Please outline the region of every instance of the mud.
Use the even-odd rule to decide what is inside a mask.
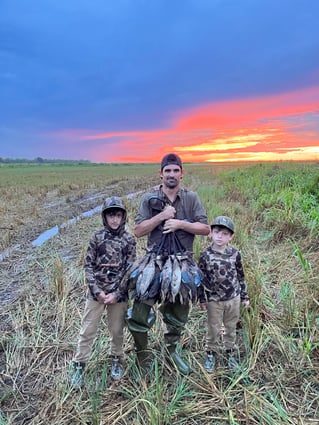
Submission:
[[[38,215],[35,219],[32,215],[26,215],[24,220],[14,230],[14,234],[12,238],[13,244],[5,248],[0,254],[0,306],[11,304],[19,299],[20,295],[24,292],[32,280],[30,276],[38,274],[34,269],[30,274],[30,264],[34,268],[36,252],[36,249],[49,239],[67,231],[70,226],[77,226],[78,222],[98,212],[101,205],[106,197],[116,194],[127,198],[130,204],[134,198],[134,194],[139,194],[148,188],[142,189],[139,187],[131,187],[132,192],[123,194],[117,186],[111,187],[106,187],[104,191],[93,193],[89,193],[84,196],[74,193],[71,201],[69,197],[59,197],[41,205],[37,204]],[[41,266],[39,266],[39,273],[41,273]],[[58,246],[57,251],[62,250]]]

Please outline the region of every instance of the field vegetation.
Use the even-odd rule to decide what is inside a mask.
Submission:
[[[69,163],[65,164],[37,163],[26,164],[22,163],[16,164],[0,164],[0,208],[1,216],[0,251],[17,243],[22,243],[25,236],[28,240],[41,231],[53,226],[62,224],[66,218],[71,218],[95,206],[102,201],[104,197],[117,193],[134,192],[145,186],[145,176],[157,183],[155,174],[156,166],[129,164],[123,165],[113,164]]]
[[[29,243],[43,231],[54,225],[60,225],[81,212],[101,204],[104,197],[114,194],[137,194],[125,200],[129,213],[128,227],[132,229],[140,193],[159,182],[156,164],[124,165],[66,164],[4,164],[0,166],[1,235],[0,251],[14,249],[0,262],[0,425],[22,424],[43,425],[171,425],[255,425],[310,425],[319,423],[319,261],[319,163],[264,163],[260,164],[185,164],[184,185],[198,192],[206,208],[210,222],[217,214],[232,216],[236,227],[234,244],[242,253],[251,303],[250,309],[243,312],[238,331],[241,360],[241,369],[231,374],[221,363],[213,374],[209,374],[203,369],[206,315],[194,304],[181,343],[184,355],[192,366],[192,373],[185,378],[165,362],[160,314],[150,334],[150,346],[154,352],[155,368],[153,377],[146,381],[135,365],[135,356],[130,335],[126,332],[125,350],[127,363],[125,377],[119,382],[112,382],[109,376],[109,342],[105,321],[101,326],[87,370],[87,385],[82,391],[70,388],[70,363],[77,340],[85,298],[85,283],[83,277],[83,259],[88,241],[93,231],[101,226],[101,216],[97,214],[63,227],[56,237],[35,248]],[[206,237],[197,237],[195,245],[195,258],[209,242]],[[138,240],[138,255],[144,254],[145,239]]]

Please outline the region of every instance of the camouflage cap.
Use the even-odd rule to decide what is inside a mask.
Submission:
[[[106,199],[103,204],[102,209],[102,213],[105,213],[107,210],[112,209],[119,209],[124,211],[125,212],[126,212],[126,208],[121,198],[116,196],[111,196],[113,197],[106,198]]]
[[[231,231],[233,234],[234,232],[234,224],[232,220],[229,217],[225,216],[219,216],[217,217],[216,217],[211,225],[211,229],[212,228],[215,226],[219,226],[224,227]]]

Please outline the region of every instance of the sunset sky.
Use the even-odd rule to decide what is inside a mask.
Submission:
[[[165,153],[176,152],[186,161],[319,160],[319,0],[52,0],[2,0],[0,7],[0,158],[86,159],[95,162],[157,162]]]

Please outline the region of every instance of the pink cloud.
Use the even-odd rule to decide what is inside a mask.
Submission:
[[[319,86],[288,93],[251,98],[210,103],[185,110],[180,110],[173,114],[170,127],[151,130],[107,132],[95,133],[88,130],[69,130],[61,134],[68,139],[87,141],[90,158],[96,161],[115,162],[158,162],[163,155],[169,151],[173,151],[182,155],[184,161],[207,161],[291,159],[319,159]]]

